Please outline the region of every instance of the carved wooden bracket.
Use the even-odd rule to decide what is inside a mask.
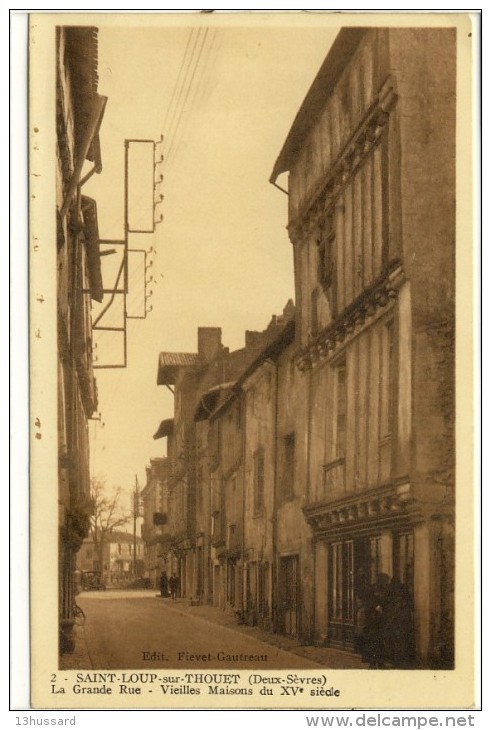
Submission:
[[[321,224],[326,212],[335,202],[343,188],[353,176],[358,168],[377,144],[387,125],[390,117],[390,112],[397,99],[392,78],[390,76],[382,86],[364,117],[354,131],[331,166],[327,174],[313,195],[309,196],[299,215],[289,222],[288,229],[291,241],[295,244],[302,240],[317,226]]]
[[[370,490],[347,494],[330,501],[309,505],[303,508],[304,515],[307,522],[316,533],[340,530],[345,526],[356,529],[357,522],[364,526],[368,522],[394,523],[409,519],[418,521],[421,517],[417,502],[412,492],[411,483],[392,484]]]
[[[335,321],[319,333],[315,339],[305,348],[300,353],[297,359],[297,366],[302,371],[309,369],[318,361],[324,358],[334,351],[345,339],[363,326],[366,320],[374,315],[378,309],[385,307],[389,301],[397,297],[397,293],[404,280],[403,270],[399,260],[393,260],[370,288],[365,290],[337,317]]]

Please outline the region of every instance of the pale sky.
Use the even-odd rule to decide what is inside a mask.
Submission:
[[[155,385],[159,351],[197,351],[197,326],[222,326],[222,342],[233,350],[243,346],[245,329],[265,329],[273,313],[280,313],[286,301],[294,296],[292,250],[287,234],[287,196],[267,182],[296,113],[336,35],[335,29],[304,27],[299,20],[297,28],[211,27],[191,32],[191,28],[99,28],[99,93],[109,96],[101,131],[103,171],[86,185],[83,192],[97,199],[100,238],[123,238],[123,172],[124,138],[159,138],[162,132],[171,151],[165,160],[162,211],[165,217],[153,236],[131,236],[130,247],[154,249],[152,311],[145,320],[128,321],[128,368],[96,371],[103,424],[90,421],[92,473],[106,475],[108,484],[132,491],[137,473],[141,487],[145,482],[145,467],[151,457],[164,456],[164,441],[151,438],[161,420],[173,416],[173,399],[167,388]],[[137,271],[131,283],[138,282],[128,297],[132,307],[140,306],[144,281]],[[148,186],[141,185],[139,209],[143,218],[148,208]]]

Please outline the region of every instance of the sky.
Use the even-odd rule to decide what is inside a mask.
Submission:
[[[156,169],[165,176],[156,193],[165,197],[155,210],[165,216],[153,235],[130,235],[130,248],[153,250],[148,256],[152,310],[144,320],[128,320],[128,368],[96,370],[101,418],[90,422],[91,474],[104,477],[108,486],[120,486],[130,494],[137,475],[141,488],[145,483],[145,467],[152,457],[164,456],[165,440],[152,439],[160,420],[173,416],[173,397],[165,387],[156,384],[159,351],[197,351],[197,326],[221,326],[223,344],[234,350],[243,346],[245,329],[262,330],[294,294],[292,250],[287,233],[287,197],[267,181],[296,114],[337,32],[331,28],[306,26],[299,21],[295,27],[278,27],[270,23],[262,27],[223,27],[213,19],[208,27],[193,28],[184,25],[172,27],[99,27],[99,93],[109,97],[100,133],[104,171],[85,185],[84,192],[97,200],[100,238],[123,238],[124,164],[124,139],[129,138],[159,139],[163,133],[164,163]],[[137,149],[130,165],[130,218],[135,223],[148,221],[151,194],[148,179],[149,160]],[[142,259],[134,258],[130,274],[129,310],[138,314],[143,308],[144,279]],[[100,364],[109,356],[120,362],[121,348],[116,335],[105,335],[97,349]],[[103,257],[104,271],[109,279],[109,257]]]

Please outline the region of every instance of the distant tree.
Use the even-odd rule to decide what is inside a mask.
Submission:
[[[108,536],[113,530],[123,527],[127,524],[131,517],[128,511],[125,511],[122,506],[122,492],[121,487],[114,488],[110,491],[106,485],[105,478],[100,476],[91,478],[91,492],[93,504],[93,513],[91,517],[91,534],[93,541],[95,552],[97,556],[101,571],[102,576],[104,572],[104,545],[106,544]]]

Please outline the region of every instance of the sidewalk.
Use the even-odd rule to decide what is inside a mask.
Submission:
[[[60,655],[60,670],[92,669],[92,663],[88,651],[85,635],[85,631],[84,626],[79,626],[75,625],[73,631],[75,642],[75,650],[71,653],[65,653]]]
[[[315,646],[306,646],[302,644],[295,638],[271,633],[256,627],[238,624],[235,617],[215,607],[207,605],[191,606],[186,598],[173,601],[169,598],[164,600],[167,608],[183,616],[191,616],[207,622],[216,626],[222,626],[283,650],[288,651],[308,659],[327,669],[362,669],[367,667],[356,654],[332,648]],[[83,626],[75,626],[75,651],[70,654],[63,654],[60,659],[60,669],[65,670],[90,669],[92,665],[85,638],[85,631]]]
[[[278,634],[274,634],[256,627],[238,624],[235,617],[218,608],[207,605],[191,606],[186,598],[174,601],[170,599],[164,599],[168,608],[183,615],[190,615],[216,625],[220,625],[249,636],[255,639],[306,658],[326,668],[341,669],[362,669],[367,667],[357,654],[332,648],[308,645],[304,645],[295,638]]]

